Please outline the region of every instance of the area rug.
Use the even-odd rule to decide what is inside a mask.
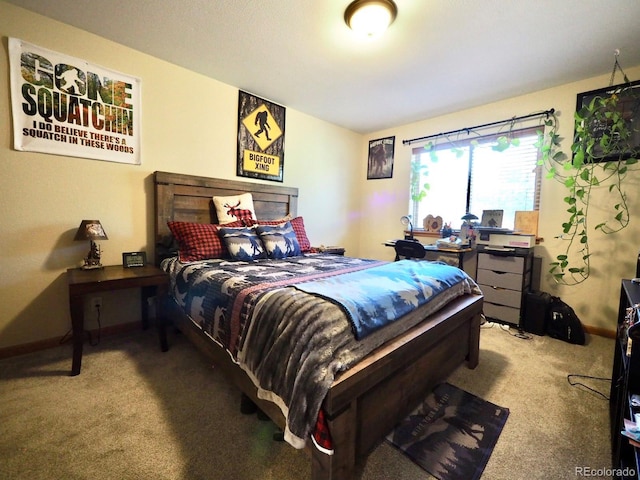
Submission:
[[[441,480],[476,480],[480,478],[509,414],[509,410],[486,401],[474,395],[447,383],[442,383],[436,387],[423,403],[387,436],[387,440],[430,474]]]

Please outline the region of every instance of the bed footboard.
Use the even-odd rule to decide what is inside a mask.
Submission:
[[[353,479],[362,460],[390,431],[418,405],[435,386],[453,372],[458,366],[466,361],[469,368],[475,368],[479,360],[480,319],[483,299],[477,296],[469,296],[459,302],[440,311],[428,321],[414,328],[400,338],[376,351],[355,367],[337,378],[324,404],[334,445],[334,455],[328,456],[314,449],[312,463],[312,480]]]
[[[349,370],[340,374],[334,382],[323,404],[334,447],[334,455],[326,455],[311,446],[312,480],[348,480],[354,478],[364,459],[402,419],[412,411],[438,383],[442,381],[466,360],[468,368],[476,368],[479,360],[480,326],[483,296],[467,295],[456,300],[407,332],[377,349]],[[167,299],[165,307],[166,315],[226,376],[235,385],[283,430],[285,426],[285,418],[275,404],[258,398],[256,387],[243,370],[230,360],[230,356],[193,324],[172,299]]]

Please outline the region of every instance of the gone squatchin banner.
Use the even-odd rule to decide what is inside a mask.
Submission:
[[[14,148],[18,150],[70,156],[140,165],[140,124],[141,80],[79,59],[54,52],[14,38],[9,38],[11,96],[14,132]]]

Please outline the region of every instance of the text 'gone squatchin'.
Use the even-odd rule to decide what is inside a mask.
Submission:
[[[21,66],[22,78],[26,80],[21,89],[23,99],[22,108],[25,114],[31,116],[37,115],[47,122],[56,121],[86,127],[91,127],[96,130],[134,136],[133,107],[130,103],[132,84],[113,80],[106,77],[100,78],[98,74],[89,71],[85,72],[77,67],[62,63],[54,65],[45,57],[25,51],[21,56]]]

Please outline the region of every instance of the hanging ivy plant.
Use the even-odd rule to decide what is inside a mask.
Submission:
[[[556,256],[549,271],[556,282],[567,285],[583,283],[590,276],[590,233],[595,230],[607,234],[613,234],[628,226],[630,219],[629,209],[623,183],[628,174],[638,164],[640,133],[634,126],[634,120],[640,119],[640,96],[636,87],[640,82],[585,93],[580,96],[584,101],[575,114],[575,130],[570,159],[560,151],[560,139],[557,134],[557,120],[554,115],[546,122],[547,132],[540,132],[541,164],[548,168],[547,176],[563,183],[567,190],[564,200],[568,217],[562,224],[562,238],[567,242],[562,253]],[[590,227],[590,205],[595,189],[607,189],[612,209],[608,219]]]
[[[410,184],[410,196],[414,203],[419,203],[425,198],[430,187],[429,183],[425,183],[421,184],[420,182],[422,175],[426,175],[428,168],[427,164],[423,164],[417,159],[413,159],[411,163]]]

